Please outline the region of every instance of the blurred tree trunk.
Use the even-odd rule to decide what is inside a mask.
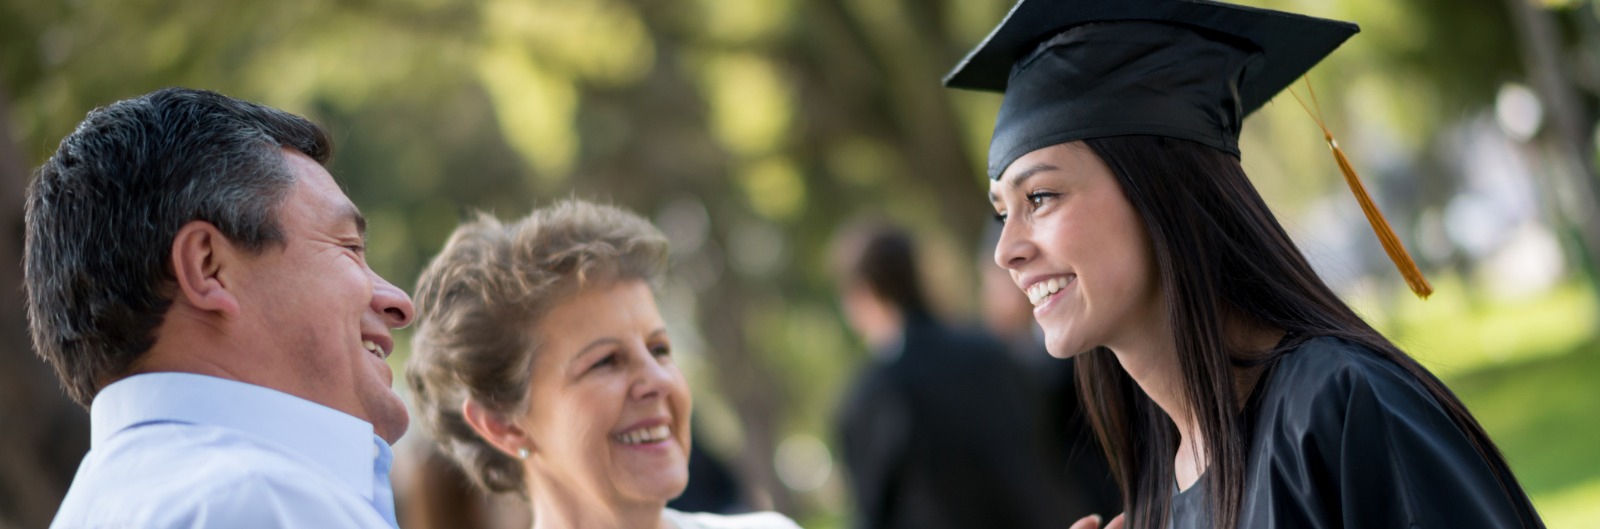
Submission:
[[[1595,152],[1590,130],[1592,121],[1575,88],[1575,83],[1562,56],[1560,32],[1551,12],[1535,4],[1533,0],[1506,0],[1526,71],[1545,108],[1544,114],[1550,122],[1549,134],[1557,159],[1553,171],[1558,189],[1544,190],[1561,208],[1557,215],[1565,220],[1580,240],[1584,262],[1593,277],[1600,264],[1600,192],[1597,188],[1596,168],[1593,163]]]
[[[743,495],[756,509],[771,509],[794,514],[796,506],[792,493],[778,478],[773,464],[782,409],[779,382],[766,370],[754,363],[753,356],[745,336],[745,297],[739,287],[726,285],[739,282],[730,281],[707,293],[699,315],[709,347],[708,354],[716,371],[718,386],[741,419],[743,441],[736,465],[738,474],[743,478]]]
[[[33,353],[26,327],[22,265],[25,190],[28,180],[28,163],[24,160],[10,132],[9,96],[0,88],[0,288],[10,293],[0,297],[0,527],[47,527],[64,494],[88,443],[88,422],[82,410],[65,396],[50,369]]]

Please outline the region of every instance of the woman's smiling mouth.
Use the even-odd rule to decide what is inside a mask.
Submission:
[[[1054,294],[1072,284],[1076,278],[1076,274],[1069,274],[1064,276],[1047,279],[1036,283],[1025,290],[1031,304],[1037,307],[1041,305],[1046,301]]]

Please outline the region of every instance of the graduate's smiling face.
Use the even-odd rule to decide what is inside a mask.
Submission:
[[[995,251],[996,263],[1009,271],[1015,283],[1034,305],[1033,314],[1045,333],[1047,348],[1052,356],[1066,358],[1102,345],[1113,348],[1140,339],[1163,317],[1161,294],[1148,233],[1109,168],[1081,141],[1038,149],[1015,160],[990,187],[990,199],[1004,227]]]

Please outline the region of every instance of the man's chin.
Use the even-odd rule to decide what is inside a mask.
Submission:
[[[374,433],[391,445],[395,444],[405,433],[408,429],[410,420],[408,412],[398,395],[390,392],[390,402],[384,402],[385,406],[378,408],[370,419],[374,429]]]

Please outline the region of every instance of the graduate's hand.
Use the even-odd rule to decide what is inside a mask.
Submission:
[[[1118,514],[1110,523],[1103,526],[1101,525],[1102,519],[1099,515],[1092,515],[1082,518],[1072,525],[1069,529],[1122,529],[1125,524],[1124,514]]]

